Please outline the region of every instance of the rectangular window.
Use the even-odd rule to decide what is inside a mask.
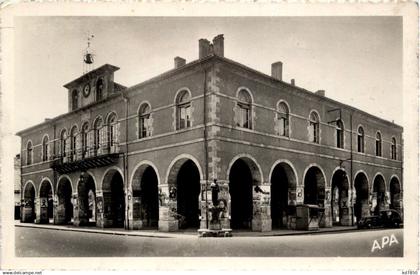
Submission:
[[[289,126],[288,125],[288,118],[286,114],[278,114],[278,121],[277,119],[278,125],[278,134],[281,136],[287,136],[289,135],[288,130]]]
[[[142,138],[150,136],[150,130],[151,126],[150,119],[150,115],[145,115],[140,117],[140,128],[139,137]]]
[[[249,106],[245,106],[239,105],[239,114],[237,126],[250,129],[251,128],[250,121],[250,111],[248,107]]]
[[[318,131],[319,133],[319,124],[314,122],[310,122],[310,131],[309,129],[310,141],[317,143],[319,142]]]
[[[191,127],[191,107],[188,103],[188,105],[181,106],[179,109],[180,114],[179,119],[179,129],[182,129]]]
[[[377,140],[376,143],[376,156],[380,156],[382,155],[381,152],[381,141]]]
[[[284,119],[283,117],[279,119],[279,135],[282,136],[286,136],[285,117]]]
[[[364,153],[364,149],[363,142],[364,144],[363,137],[359,135],[358,138],[358,152]]]

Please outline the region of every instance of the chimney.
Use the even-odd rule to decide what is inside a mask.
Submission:
[[[206,39],[200,39],[199,42],[199,59],[203,58],[209,55],[210,53],[210,42]]]
[[[291,85],[294,86],[295,86],[295,79],[291,79]]]
[[[213,38],[213,50],[215,55],[222,57],[224,57],[224,38],[223,34],[220,34]]]
[[[282,81],[282,62],[276,62],[271,65],[271,76],[276,79]]]
[[[315,92],[317,95],[324,96],[325,98],[325,90],[319,90]]]
[[[174,58],[174,65],[175,69],[178,68],[179,68],[185,65],[186,64],[186,60],[185,59],[178,56]]]

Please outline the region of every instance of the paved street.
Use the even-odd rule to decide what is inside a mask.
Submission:
[[[371,230],[318,234],[286,236],[244,237],[220,238],[199,238],[193,235],[181,236],[177,235],[167,238],[115,235],[95,233],[63,231],[50,229],[22,227],[16,227],[16,256],[80,257],[143,256],[238,256],[250,256],[255,257],[268,256],[272,257],[303,256],[319,257],[324,256],[359,257],[365,256],[380,257],[397,257],[403,255],[403,229],[393,229]],[[383,239],[385,244],[382,249]]]

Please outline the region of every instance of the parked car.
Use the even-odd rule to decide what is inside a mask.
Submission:
[[[400,214],[398,211],[391,209],[387,210],[384,210],[380,211],[379,215],[373,215],[364,217],[360,219],[357,225],[358,229],[366,228],[370,228],[387,227],[387,228],[394,227],[398,228],[403,222]]]

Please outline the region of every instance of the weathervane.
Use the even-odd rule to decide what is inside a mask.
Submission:
[[[87,47],[85,51],[85,53],[83,57],[84,65],[84,73],[86,73],[91,70],[93,69],[94,57],[94,55],[90,47],[91,42],[94,37],[94,35],[92,34],[88,34],[87,39]]]

